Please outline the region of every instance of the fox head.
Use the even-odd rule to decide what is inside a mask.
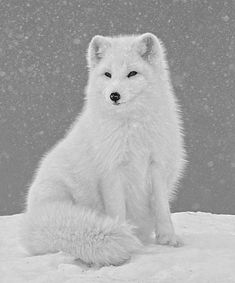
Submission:
[[[87,88],[87,100],[93,104],[93,108],[97,107],[106,111],[116,111],[120,112],[138,108],[138,105],[143,105],[144,101],[148,99],[147,94],[151,95],[153,86],[161,79],[166,68],[165,64],[163,46],[157,37],[149,32],[138,36],[130,36],[108,37],[97,35],[90,42],[87,54],[87,58],[89,70],[89,80]]]

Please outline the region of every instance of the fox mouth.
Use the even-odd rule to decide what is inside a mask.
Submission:
[[[124,104],[126,102],[113,102],[112,105],[117,106],[121,104]]]

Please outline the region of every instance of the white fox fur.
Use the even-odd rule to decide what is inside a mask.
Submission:
[[[22,226],[21,238],[24,244],[32,254],[62,251],[66,252],[88,263],[99,265],[120,264],[129,258],[133,252],[139,249],[143,242],[148,242],[153,231],[155,232],[156,240],[159,244],[179,245],[180,241],[175,234],[170,215],[169,201],[175,190],[185,164],[181,121],[178,107],[172,89],[162,43],[153,34],[147,33],[142,35],[111,37],[95,36],[90,43],[87,56],[89,69],[89,79],[86,91],[86,102],[82,113],[66,136],[43,158],[28,194],[27,208]],[[118,91],[120,98],[116,104],[111,99],[110,94]]]

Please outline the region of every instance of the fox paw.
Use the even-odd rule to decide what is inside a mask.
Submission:
[[[180,238],[180,237],[174,234],[160,234],[156,235],[156,243],[162,245],[167,245],[175,247],[179,247],[183,246],[183,242]]]

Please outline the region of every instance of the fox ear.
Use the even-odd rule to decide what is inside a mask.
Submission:
[[[145,33],[140,36],[137,41],[137,50],[140,55],[142,58],[150,63],[154,63],[160,55],[161,49],[160,41],[158,39],[154,34],[150,33]]]
[[[89,45],[87,55],[88,66],[91,68],[96,66],[104,56],[104,54],[106,50],[110,45],[110,44],[109,40],[105,37],[103,36],[97,35],[93,37]]]

